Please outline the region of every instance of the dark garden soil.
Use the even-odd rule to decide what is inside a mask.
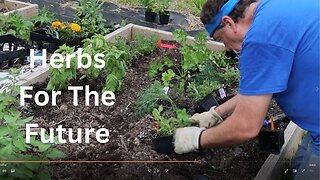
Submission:
[[[116,95],[116,101],[114,105],[109,107],[101,105],[97,106],[93,106],[93,97],[90,98],[91,102],[90,106],[85,106],[84,93],[80,93],[79,102],[79,106],[73,106],[72,101],[73,95],[71,91],[63,91],[57,102],[58,106],[53,106],[49,105],[42,107],[36,106],[34,102],[29,101],[30,109],[24,115],[34,115],[33,123],[38,123],[40,128],[55,128],[61,125],[66,128],[73,128],[74,132],[78,128],[93,128],[98,129],[104,127],[110,130],[110,141],[105,144],[96,143],[95,136],[90,139],[90,143],[74,144],[68,143],[58,145],[55,147],[66,153],[67,157],[65,160],[120,160],[124,161],[137,160],[147,161],[154,160],[162,160],[201,161],[197,163],[189,162],[125,162],[85,163],[51,163],[47,165],[53,178],[58,179],[172,179],[176,180],[181,179],[253,179],[269,154],[260,152],[257,145],[257,139],[253,139],[238,146],[230,148],[223,148],[207,150],[195,153],[180,155],[167,155],[157,154],[153,149],[152,138],[155,134],[152,117],[137,118],[134,114],[134,104],[140,92],[146,88],[152,83],[148,78],[147,74],[149,67],[149,62],[153,59],[165,56],[172,57],[177,57],[181,56],[176,49],[158,49],[149,55],[135,59],[132,66],[127,72],[122,91]],[[104,79],[100,81],[90,81],[86,80],[73,82],[73,85],[90,85],[90,89],[100,92]],[[34,92],[45,89],[46,83],[34,85]],[[191,101],[187,106],[190,114],[194,113],[194,105]],[[278,107],[272,106],[269,111],[273,114],[279,114]]]

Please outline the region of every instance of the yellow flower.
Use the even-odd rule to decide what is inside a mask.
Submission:
[[[75,23],[70,23],[70,27],[72,31],[73,30],[75,32],[80,32],[81,30],[81,29],[80,25],[79,25]]]
[[[55,29],[61,26],[63,24],[59,21],[54,21],[53,23],[52,21],[52,25],[51,23],[52,27],[54,27]]]

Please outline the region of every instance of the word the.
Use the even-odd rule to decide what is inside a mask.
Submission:
[[[99,129],[95,132],[95,128],[84,128],[84,131],[80,128],[77,129],[76,136],[74,136],[74,133],[72,128],[63,128],[60,124],[57,129],[49,128],[49,135],[46,139],[46,130],[43,128],[40,129],[40,139],[42,143],[68,143],[66,142],[73,143],[81,143],[83,142],[83,138],[85,143],[90,143],[90,139],[91,133],[95,133],[96,140],[100,143],[107,143],[109,140],[109,130],[105,128],[101,128]],[[36,132],[32,131],[32,128],[37,128],[39,124],[26,124],[26,143],[30,145],[31,136],[37,136],[39,132]],[[68,137],[67,140],[63,139],[62,135],[65,131]],[[58,142],[55,142],[55,132],[57,132],[57,134]],[[83,133],[81,132],[84,132],[84,136],[82,138]],[[75,138],[72,137],[77,137]]]
[[[50,99],[49,94],[45,91],[39,91],[35,93],[34,97],[35,103],[39,106],[44,106],[48,104]],[[85,105],[88,106],[90,105],[90,96],[93,95],[95,100],[94,102],[95,106],[99,106],[99,93],[95,91],[90,91],[90,89],[89,85],[85,85]],[[106,106],[112,106],[114,103],[115,98],[115,94],[111,91],[106,91],[102,93],[101,98],[101,102]],[[29,98],[29,99],[33,98],[31,94],[27,94],[26,90],[33,90],[33,86],[21,86],[20,91],[20,105],[23,106],[25,105],[25,99]],[[78,91],[84,90],[82,86],[69,86],[68,89],[73,91],[73,104],[74,106],[78,106]],[[51,95],[52,97],[52,106],[56,106],[57,105],[56,100],[58,95],[61,95],[61,91],[52,91]],[[39,98],[42,96],[44,98]]]
[[[56,53],[52,54],[50,58],[50,63],[51,67],[56,68],[60,68],[64,67],[64,63],[66,68],[70,68],[72,58],[76,58],[77,59],[77,63],[76,64],[77,68],[82,68],[86,69],[90,67],[91,67],[94,59],[94,64],[93,66],[96,68],[101,69],[105,67],[104,54],[100,53],[96,54],[92,60],[91,56],[87,53],[82,53],[84,49],[80,48],[79,47],[77,52],[72,54],[66,54],[65,58],[62,54]],[[42,67],[45,68],[47,67],[47,62],[46,64],[47,58],[47,53],[46,49],[42,49],[42,56],[35,56],[34,49],[30,49],[30,68],[34,68],[35,60],[41,60],[42,62]],[[83,63],[82,59],[86,57],[86,63]]]

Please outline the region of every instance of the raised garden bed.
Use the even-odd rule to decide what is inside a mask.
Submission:
[[[66,160],[90,160],[123,161],[123,162],[88,163],[50,163],[48,167],[54,177],[58,179],[71,178],[79,178],[104,179],[108,178],[123,179],[244,179],[267,179],[276,175],[277,167],[283,163],[283,158],[291,157],[295,152],[302,130],[291,122],[285,132],[285,143],[279,155],[275,156],[260,152],[257,143],[257,139],[251,140],[239,146],[231,148],[204,150],[200,152],[181,155],[167,155],[157,154],[153,149],[152,137],[156,134],[152,128],[153,120],[149,116],[138,118],[134,115],[134,104],[140,92],[151,83],[148,77],[149,62],[153,59],[165,56],[179,57],[178,49],[167,49],[159,48],[151,54],[140,57],[132,62],[132,66],[128,69],[121,92],[117,93],[115,105],[109,107],[105,106],[84,106],[84,94],[80,92],[79,106],[72,106],[72,92],[63,92],[61,97],[57,101],[58,106],[49,106],[40,107],[30,103],[31,109],[24,113],[35,116],[33,122],[46,129],[61,125],[65,127],[82,128],[99,128],[104,127],[110,130],[110,142],[102,144],[93,141],[89,144],[65,144],[57,145],[57,148],[68,154]],[[108,35],[105,38],[113,42],[119,36],[123,37],[129,41],[140,34],[153,34],[164,40],[174,40],[171,33],[130,24]],[[34,84],[34,92],[45,89],[47,83],[48,71],[45,69],[25,78],[29,80],[22,85]],[[90,85],[91,90],[99,91],[102,87],[101,82],[84,80],[71,83],[75,85]],[[207,46],[210,50],[221,51],[225,48],[221,43],[208,42]],[[190,101],[188,112],[194,113],[193,105]],[[193,38],[189,37],[187,42],[192,43]],[[168,162],[153,162],[161,160]]]
[[[26,20],[29,20],[33,15],[38,14],[38,6],[37,4],[33,4],[19,1],[11,0],[5,0],[5,3],[0,3],[0,9],[2,10],[1,13],[4,13],[5,18],[7,16],[14,11],[18,11]]]

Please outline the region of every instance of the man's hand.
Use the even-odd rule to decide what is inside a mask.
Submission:
[[[174,150],[177,154],[181,154],[190,152],[197,151],[199,148],[199,142],[202,131],[206,128],[190,127],[187,127],[183,128],[177,128],[174,137],[174,144],[175,148]]]
[[[197,113],[190,117],[189,120],[190,122],[195,124],[199,124],[200,127],[207,128],[215,126],[217,124],[221,123],[223,120],[214,109],[216,107],[212,107],[209,111],[201,113]]]

